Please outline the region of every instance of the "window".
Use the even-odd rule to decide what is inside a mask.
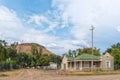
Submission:
[[[106,61],[106,68],[110,68],[110,61]]]

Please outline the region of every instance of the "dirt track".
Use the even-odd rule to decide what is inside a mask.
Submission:
[[[54,71],[42,71],[34,69],[24,69],[20,70],[7,72],[3,72],[5,73],[1,72],[0,74],[9,75],[7,76],[0,76],[0,80],[120,80],[120,75],[106,75],[92,76],[69,76],[59,75]]]

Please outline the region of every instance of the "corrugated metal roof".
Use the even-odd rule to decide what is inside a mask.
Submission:
[[[95,60],[99,60],[100,58],[100,56],[90,55],[92,54],[85,54],[87,53],[83,54],[79,56],[75,57],[75,60],[93,60],[91,59]]]
[[[91,59],[96,60],[100,60],[100,56],[96,56],[91,54],[85,53],[76,57],[67,56],[69,62],[70,61],[83,60],[93,60]]]

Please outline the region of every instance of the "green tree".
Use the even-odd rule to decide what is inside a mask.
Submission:
[[[9,45],[14,49],[15,49],[18,44],[18,42],[15,42]]]
[[[112,45],[112,48],[120,48],[120,43],[119,42],[117,43]]]
[[[91,54],[92,52],[92,48],[85,48],[81,49],[78,49],[70,51],[73,53],[70,53],[74,56],[72,57],[75,57],[79,55],[87,53],[87,54]],[[93,53],[94,51],[94,55],[99,56],[100,56],[100,49],[94,48]],[[68,52],[68,57],[69,55],[69,50]]]
[[[6,60],[6,64],[7,64],[6,68],[9,70],[10,68],[10,70],[17,67],[13,67],[16,66],[16,60],[14,60],[10,58],[7,59]]]
[[[120,65],[120,48],[112,48],[111,55],[114,56],[115,63],[116,65]]]
[[[69,56],[73,56],[72,51],[73,50],[69,49],[68,54]]]
[[[38,54],[38,50],[36,46],[37,45],[32,45],[31,51],[33,55],[37,55]]]
[[[49,56],[45,55],[42,55],[40,59],[39,57],[39,65],[42,66],[48,66],[50,62],[50,60]]]
[[[0,46],[6,46],[7,44],[8,43],[4,40],[0,40]]]
[[[62,59],[62,57],[58,55],[50,54],[52,55],[49,55],[50,62],[52,62],[56,63],[58,67],[60,67]]]
[[[78,55],[81,55],[82,53],[82,49],[77,49]]]
[[[81,50],[81,54],[86,53],[87,53],[91,54],[92,52],[92,48],[84,48]],[[93,54],[97,56],[100,56],[100,49],[94,48],[93,50]]]
[[[29,59],[27,54],[25,53],[18,53],[17,56],[17,64],[21,65],[20,66],[21,68],[22,66],[22,68],[27,66],[28,64]]]
[[[74,50],[72,52],[73,57],[76,57],[77,56],[77,52],[78,51]]]
[[[5,61],[7,58],[7,53],[5,48],[1,46],[0,49],[0,62]]]
[[[7,57],[12,59],[16,59],[17,55],[17,51],[15,49],[11,48],[8,48],[6,49],[7,53]]]

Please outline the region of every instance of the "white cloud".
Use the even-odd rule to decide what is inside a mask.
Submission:
[[[91,46],[87,44],[86,41],[82,40],[72,40],[72,44],[79,47],[89,47]]]
[[[24,26],[22,21],[21,20],[17,15],[15,12],[16,11],[11,10],[4,6],[0,6],[0,25],[1,23],[0,30],[0,37],[1,39],[5,39],[11,42],[12,40],[12,42],[15,41],[20,41],[24,40],[26,43],[26,41],[31,42],[36,42],[44,44],[46,43],[47,44],[48,39],[51,41],[55,41],[53,40],[57,38],[56,37],[48,35],[40,31],[33,28],[29,28]]]
[[[55,49],[60,50],[64,49],[64,47],[60,45],[58,45],[55,43],[50,43],[45,46],[51,49]]]
[[[42,26],[41,22],[40,24],[41,19],[47,20],[46,19],[44,16],[33,15],[35,16],[30,16],[30,21],[29,19],[28,23],[36,22],[34,23],[40,26]]]
[[[98,42],[102,45],[102,41],[101,43],[103,37],[107,40],[108,38],[109,40],[112,38],[108,36],[112,36],[117,35],[115,32],[116,26],[119,25],[120,17],[120,1],[118,0],[52,0],[53,2],[52,6],[57,8],[60,13],[61,10],[61,15],[62,19],[66,21],[64,18],[68,18],[71,24],[72,22],[73,26],[70,32],[76,39],[76,40],[80,41],[86,39],[89,41],[92,41],[91,40],[91,36],[90,38],[91,33],[89,29],[91,28],[91,26],[92,24],[95,28],[95,41],[100,41]],[[105,42],[103,43],[110,44],[114,44],[112,43]],[[120,28],[118,28],[118,32],[120,29]],[[85,40],[84,42],[87,43]],[[88,43],[90,44],[92,42]],[[94,44],[97,45],[97,43]],[[99,46],[99,47],[103,47],[101,46]],[[85,44],[87,45],[89,44]],[[118,40],[119,42],[119,39]]]
[[[56,7],[57,6],[60,11],[61,9],[63,21],[67,18],[66,17],[70,19],[71,23],[73,23],[74,26],[72,30],[71,31],[76,38],[83,38],[89,33],[88,30],[92,24],[93,25],[97,28],[99,29],[103,29],[101,30],[102,32],[104,27],[105,30],[104,31],[109,28],[116,28],[114,27],[117,23],[118,24],[119,17],[120,11],[119,12],[120,8],[120,1],[118,0],[99,0],[101,1],[95,0],[73,0],[75,1],[71,0],[53,0],[53,7]],[[61,8],[60,6],[62,6],[62,10]],[[63,6],[64,5],[66,6]],[[83,34],[80,34],[81,33]]]
[[[116,29],[119,33],[120,31],[120,26],[116,27]]]
[[[34,23],[40,27],[46,27],[44,31],[45,32],[51,31],[58,26],[58,22],[53,21],[47,17],[44,17],[46,16],[35,14],[37,15],[34,15],[30,16],[30,20],[29,18],[28,23]],[[49,25],[48,26],[48,27],[44,25],[45,24]],[[47,29],[46,30],[46,28],[47,28]]]
[[[0,25],[1,23],[0,30],[1,38],[3,39],[4,38],[8,38],[6,39],[14,38],[12,39],[17,40],[19,39],[15,38],[19,36],[20,39],[21,32],[22,34],[25,30],[25,28],[23,28],[23,25],[20,20],[17,16],[15,12],[13,10],[9,10],[8,8],[4,6],[0,6]]]
[[[46,47],[56,53],[57,53],[61,54],[65,52],[69,49],[74,49],[78,46],[73,45],[71,40],[66,40],[62,39],[59,37],[45,33],[44,31],[37,30],[33,28],[29,28],[24,26],[23,23],[19,17],[18,17],[16,12],[12,10],[11,10],[4,6],[0,6],[0,25],[1,23],[0,30],[0,36],[1,36],[0,38],[3,39],[4,39],[10,42],[19,41],[17,42],[22,42],[23,39],[23,42],[35,42],[40,44]],[[50,21],[44,17],[45,16],[41,17],[40,18],[40,15],[38,18],[36,16],[35,19],[37,18],[39,20],[38,21],[40,20],[41,20],[41,19],[49,23],[52,25],[52,22],[48,22]],[[32,19],[34,20],[34,18]],[[50,26],[52,27],[54,26]]]
[[[44,14],[37,14],[30,16],[30,19],[28,20],[28,24],[34,23],[35,24],[39,26],[37,27],[47,27],[43,30],[37,30],[32,27],[32,28],[25,27],[25,26],[19,17],[18,17],[16,12],[12,10],[11,10],[4,6],[0,6],[0,25],[1,23],[0,30],[0,35],[4,36],[3,37],[3,38],[8,39],[12,38],[12,40],[24,40],[24,42],[36,42],[43,45],[56,52],[61,53],[65,52],[69,49],[77,49],[77,48],[85,46],[86,47],[90,47],[91,41],[91,33],[89,29],[90,29],[92,24],[93,25],[95,26],[95,40],[93,41],[98,41],[101,45],[103,44],[99,42],[102,40],[103,41],[103,37],[106,40],[111,40],[112,36],[111,38],[110,35],[118,35],[113,33],[115,29],[119,31],[120,33],[120,29],[118,26],[117,28],[115,27],[119,25],[120,17],[120,1],[118,0],[93,0],[52,0],[52,5],[51,5],[54,10],[50,10]],[[57,36],[51,35],[45,32],[54,31],[57,27],[62,28],[71,27],[71,29],[68,36],[71,36],[75,39],[70,39],[64,38],[64,40],[61,36]],[[109,41],[105,42],[104,42],[102,42],[107,44]],[[49,26],[45,26],[46,23]],[[69,26],[69,24],[72,24],[72,26]],[[117,37],[116,40],[117,38],[119,42],[119,40]],[[97,45],[97,43],[94,44]],[[102,46],[98,46],[101,47],[103,47]],[[53,18],[54,16],[54,20]]]

